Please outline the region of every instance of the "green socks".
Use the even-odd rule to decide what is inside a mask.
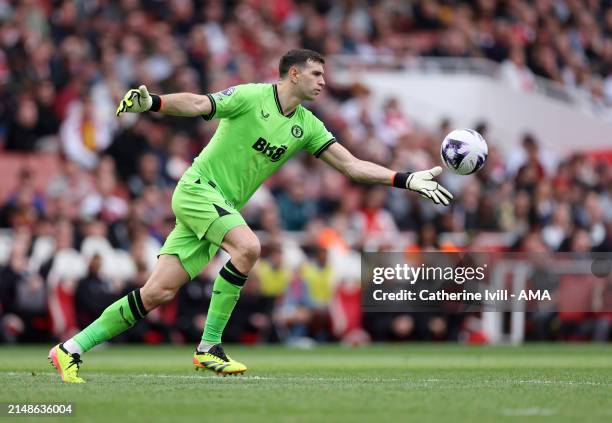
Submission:
[[[240,290],[246,281],[247,276],[238,271],[229,260],[221,270],[213,285],[213,292],[207,316],[204,332],[202,337],[202,341],[207,344],[216,344],[221,343],[221,337],[224,329],[231,315],[235,305],[239,298]]]
[[[100,317],[72,338],[81,348],[84,353],[95,346],[108,340],[130,328],[147,314],[140,295],[140,291],[138,288],[112,304],[104,310]]]
[[[108,340],[130,328],[147,314],[140,295],[140,290],[135,290],[106,308],[100,317],[71,339],[81,347],[82,352],[86,352],[95,346]],[[229,260],[216,279],[213,286],[213,293],[209,308],[202,340],[205,344],[216,344],[221,343],[221,336],[237,301],[242,287],[246,281],[247,277],[235,268]]]

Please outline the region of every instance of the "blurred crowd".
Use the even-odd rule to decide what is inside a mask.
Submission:
[[[212,135],[217,123],[152,114],[115,116],[115,108],[125,91],[144,82],[152,92],[214,92],[240,83],[275,81],[279,57],[294,46],[314,49],[327,55],[348,54],[365,57],[388,53],[406,59],[423,55],[489,58],[501,63],[507,81],[522,89],[533,89],[533,74],[590,91],[604,108],[612,101],[612,2],[603,0],[471,1],[238,1],[158,0],[0,1],[0,160],[18,152],[32,157],[0,189],[0,341],[38,341],[67,336],[92,321],[108,304],[146,281],[160,247],[175,223],[169,203],[174,185]],[[333,339],[359,344],[375,340],[463,340],[483,342],[478,315],[362,314],[360,308],[359,253],[365,251],[477,251],[575,252],[612,251],[612,166],[582,152],[551,158],[533,135],[526,133],[509,155],[502,155],[487,122],[474,122],[474,127],[489,141],[489,161],[479,174],[463,178],[446,172],[441,182],[456,195],[453,207],[438,206],[404,190],[356,185],[318,159],[303,154],[291,160],[258,191],[241,212],[263,242],[263,255],[242,293],[239,305],[223,338],[229,341],[308,343]],[[436,128],[425,128],[405,113],[399,99],[389,97],[382,108],[374,108],[369,87],[334,80],[333,67],[326,68],[327,92],[309,107],[355,156],[399,170],[420,170],[439,164],[439,142],[454,126],[446,119]],[[152,312],[138,328],[122,336],[125,341],[184,342],[200,339],[213,279],[221,266],[220,258],[182,289],[175,301]],[[528,321],[535,339],[609,339],[609,314],[583,314],[565,319],[554,313]]]

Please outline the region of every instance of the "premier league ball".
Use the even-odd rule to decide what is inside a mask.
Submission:
[[[441,146],[441,158],[446,167],[453,172],[460,175],[468,175],[474,173],[483,167],[488,154],[488,149],[485,139],[477,132],[470,129],[457,129],[449,133],[444,139]]]

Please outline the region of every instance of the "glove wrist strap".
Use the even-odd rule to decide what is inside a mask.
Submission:
[[[397,172],[394,176],[392,184],[393,187],[407,189],[407,181],[409,177],[410,173],[408,172]]]
[[[159,95],[151,94],[152,102],[152,104],[149,110],[149,111],[158,112],[160,111],[162,105],[162,101],[160,96]]]

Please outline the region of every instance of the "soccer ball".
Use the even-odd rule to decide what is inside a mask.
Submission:
[[[442,161],[448,169],[457,174],[462,175],[468,175],[474,173],[483,167],[488,154],[488,149],[485,139],[477,132],[470,129],[456,129],[449,133],[444,139],[442,143],[440,152]]]

